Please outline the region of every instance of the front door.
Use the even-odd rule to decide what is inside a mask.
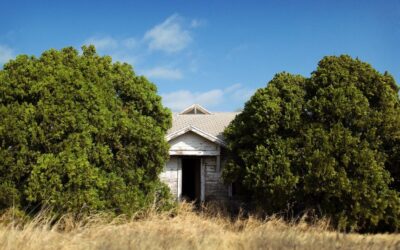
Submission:
[[[182,158],[182,198],[188,201],[201,201],[201,157],[189,157],[187,158]]]

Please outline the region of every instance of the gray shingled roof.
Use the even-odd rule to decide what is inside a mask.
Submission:
[[[173,113],[172,128],[168,132],[168,134],[171,134],[186,128],[187,127],[192,126],[197,128],[201,130],[222,140],[224,139],[222,134],[224,130],[235,117],[239,113],[235,112],[216,112],[209,114],[185,114]]]

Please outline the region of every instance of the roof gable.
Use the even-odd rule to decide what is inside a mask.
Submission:
[[[211,141],[219,144],[225,147],[226,143],[224,141],[223,132],[230,122],[235,118],[238,113],[236,112],[215,112],[211,113],[200,106],[201,105],[194,104],[184,110],[180,113],[174,113],[172,119],[172,127],[168,130],[166,138],[169,142],[173,138],[175,138],[189,131],[191,131]],[[194,114],[190,112],[199,112],[201,108],[210,114],[200,113]],[[194,110],[195,107],[197,111]]]
[[[200,129],[190,125],[184,128],[169,134],[166,137],[167,141],[169,141],[178,137],[189,132],[192,132],[212,142],[222,146],[226,147],[226,143],[221,139]]]
[[[182,115],[191,114],[203,115],[207,114],[211,114],[211,112],[210,112],[200,105],[198,104],[194,104],[185,109],[180,113],[178,114]]]

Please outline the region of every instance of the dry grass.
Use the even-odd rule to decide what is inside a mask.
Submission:
[[[51,226],[50,220],[45,216],[41,216],[19,228],[11,223],[0,222],[0,249],[188,249],[192,250],[197,249],[400,249],[400,234],[363,235],[355,234],[342,234],[328,229],[326,222],[320,221],[311,226],[303,221],[288,224],[277,218],[272,218],[263,221],[251,217],[246,219],[240,218],[233,220],[206,209],[202,212],[193,212],[192,207],[186,203],[180,206],[176,217],[165,214],[150,213],[139,215],[132,219],[120,218],[111,220],[104,216],[99,215],[77,221],[67,216]]]

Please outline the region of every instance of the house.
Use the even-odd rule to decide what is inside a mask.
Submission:
[[[181,112],[173,114],[172,128],[168,132],[166,138],[170,145],[169,153],[170,158],[160,176],[161,180],[169,186],[173,195],[179,200],[183,198],[190,200],[204,201],[207,200],[225,200],[229,198],[231,191],[231,187],[224,184],[221,178],[221,174],[226,158],[226,144],[223,137],[223,131],[235,117],[239,113],[231,112],[220,112],[212,113],[196,103]]]

